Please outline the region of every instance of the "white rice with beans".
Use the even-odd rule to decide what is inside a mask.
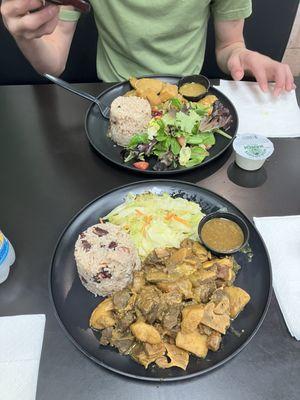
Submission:
[[[102,296],[106,296],[124,288],[132,279],[133,271],[141,269],[141,263],[136,249],[128,234],[118,226],[108,223],[103,224],[97,224],[90,227],[79,235],[75,245],[75,258],[80,279],[85,288],[96,295]]]
[[[131,138],[134,134],[141,133],[144,131],[152,117],[151,114],[151,106],[147,100],[134,96],[119,96],[112,102],[110,110],[110,119],[108,135],[114,142],[123,147],[129,144]]]

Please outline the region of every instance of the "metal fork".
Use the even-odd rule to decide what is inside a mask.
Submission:
[[[43,76],[54,83],[63,88],[71,92],[72,93],[91,101],[97,105],[99,109],[101,114],[105,119],[109,119],[110,111],[110,107],[108,106],[102,105],[98,98],[95,97],[90,94],[80,90],[74,88],[72,85],[65,81],[59,78],[53,76],[49,74],[45,73]]]

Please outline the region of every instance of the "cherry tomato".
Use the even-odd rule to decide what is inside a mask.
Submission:
[[[149,168],[149,163],[144,161],[138,161],[140,162],[136,162],[132,165],[136,168],[141,170],[145,170]]]

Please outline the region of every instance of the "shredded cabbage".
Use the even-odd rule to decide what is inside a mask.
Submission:
[[[197,203],[180,198],[173,198],[167,193],[160,195],[152,193],[146,193],[139,195],[129,194],[124,203],[112,210],[105,218],[114,224],[121,226],[129,233],[138,251],[140,257],[143,259],[152,251],[156,248],[174,247],[179,248],[183,239],[190,238],[197,241],[198,237],[198,225],[203,216],[200,206]]]

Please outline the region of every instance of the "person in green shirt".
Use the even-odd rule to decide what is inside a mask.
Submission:
[[[145,0],[91,0],[98,32],[97,57],[97,72],[100,79],[110,82],[125,80],[132,75],[138,76],[148,74],[168,74],[187,75],[200,73],[203,63],[206,41],[208,18],[212,14],[214,21],[216,40],[216,56],[219,67],[226,73],[230,74],[236,80],[242,79],[245,73],[254,76],[263,92],[268,90],[268,81],[275,81],[274,95],[278,95],[284,90],[289,91],[295,88],[293,77],[289,67],[257,52],[248,50],[245,45],[243,34],[244,21],[252,12],[251,0],[154,0],[150,2]],[[61,7],[50,5],[41,8],[41,0],[2,0],[1,11],[4,23],[15,39],[20,49],[39,73],[48,73],[58,76],[64,71],[77,21],[80,14],[69,7]],[[29,12],[38,9],[33,13]]]

